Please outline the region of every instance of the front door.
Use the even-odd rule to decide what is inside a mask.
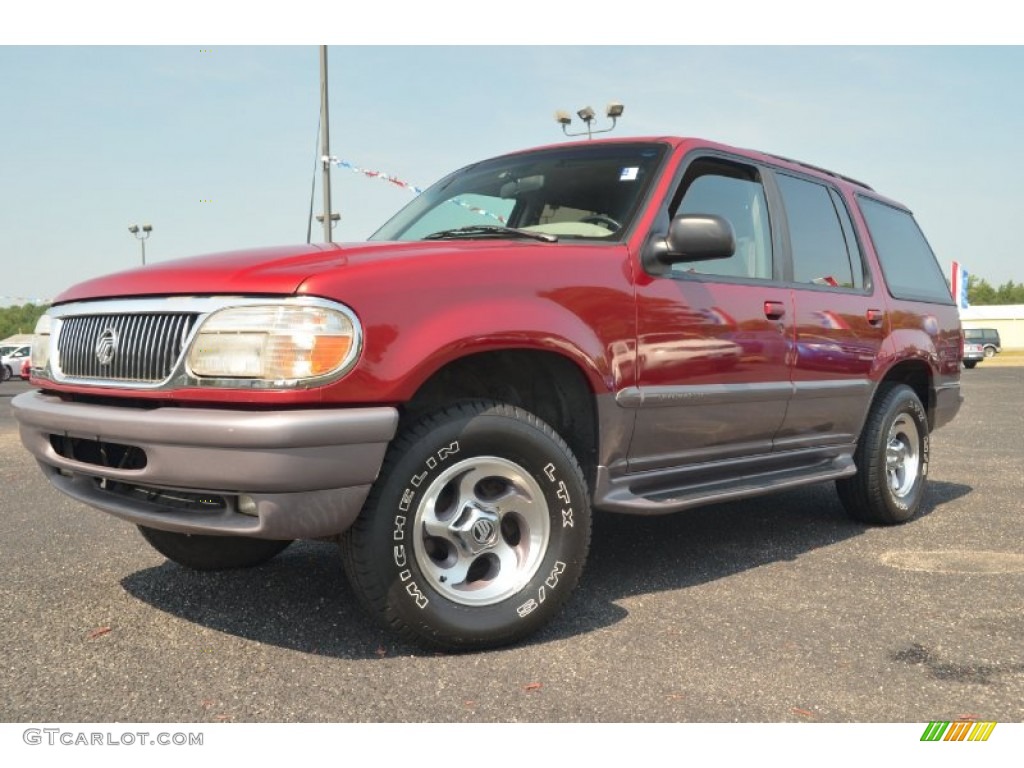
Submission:
[[[690,161],[668,214],[689,213],[716,214],[728,219],[736,236],[737,248],[732,258],[675,264],[665,276],[643,275],[637,285],[638,311],[638,382],[621,403],[637,408],[637,420],[630,452],[630,473],[681,467],[702,462],[771,453],[774,436],[784,419],[792,388],[789,363],[793,345],[792,291],[779,280],[767,200],[759,168],[715,155]]]

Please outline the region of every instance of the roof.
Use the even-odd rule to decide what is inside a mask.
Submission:
[[[866,193],[883,202],[902,208],[907,208],[904,204],[879,193],[871,186],[850,176],[817,165],[761,150],[734,146],[702,138],[667,135],[629,137],[628,136],[606,137],[592,140],[582,139],[566,142],[554,143],[537,147],[519,149],[507,154],[512,155],[541,150],[552,150],[576,146],[592,146],[596,144],[617,144],[650,142],[667,144],[674,148],[682,146],[693,148],[702,148],[721,151],[768,165],[780,167],[830,180],[835,184],[851,186],[854,192],[862,194]]]

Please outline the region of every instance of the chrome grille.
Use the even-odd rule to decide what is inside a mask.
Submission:
[[[59,333],[57,344],[61,372],[65,378],[147,383],[160,382],[170,376],[182,352],[186,340],[198,317],[197,313],[145,313],[141,314],[110,314],[64,317]],[[101,362],[101,358],[108,355],[99,353],[100,340],[106,335],[104,352],[109,353],[113,347],[109,362]]]

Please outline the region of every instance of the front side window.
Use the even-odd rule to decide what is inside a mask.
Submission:
[[[373,235],[370,240],[404,240],[509,237],[527,235],[563,239],[622,240],[666,154],[666,145],[650,143],[636,144],[608,143],[559,148],[501,157],[485,161],[453,173],[424,192]]]
[[[713,214],[725,218],[731,224],[736,240],[736,250],[731,258],[700,261],[690,261],[673,265],[673,272],[679,274],[701,274],[740,278],[771,279],[773,275],[771,230],[765,193],[757,169],[716,159],[702,159],[694,162],[687,170],[681,186],[681,199],[672,214]]]

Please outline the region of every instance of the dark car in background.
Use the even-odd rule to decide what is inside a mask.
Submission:
[[[989,328],[973,328],[969,329],[965,328],[964,331],[965,342],[976,343],[981,344],[983,348],[983,356],[987,358],[993,357],[1001,351],[1001,342],[999,333],[997,329]]]

